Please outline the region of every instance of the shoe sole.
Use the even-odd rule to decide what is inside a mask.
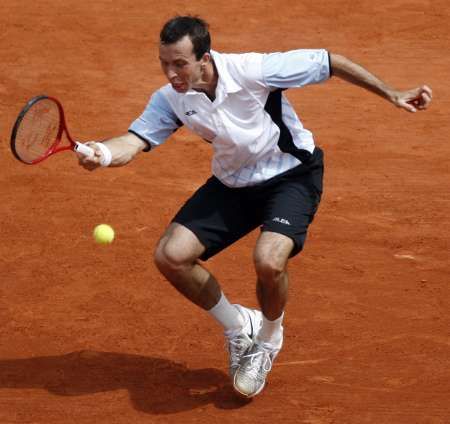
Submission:
[[[233,380],[233,388],[236,394],[240,397],[246,399],[250,399],[256,396],[260,393],[261,393],[265,386],[266,386],[266,382],[263,383],[263,384],[255,393],[249,394],[242,393],[235,385],[234,382],[234,378]]]

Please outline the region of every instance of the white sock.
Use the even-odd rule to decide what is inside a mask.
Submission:
[[[244,318],[235,306],[229,303],[222,291],[221,296],[219,301],[214,307],[207,311],[214,318],[224,327],[225,331],[230,330],[234,330],[241,329],[244,325]]]
[[[268,320],[263,314],[263,320],[262,326],[257,336],[257,341],[263,343],[269,343],[275,346],[279,346],[282,342],[283,332],[283,328],[282,323],[284,316],[284,311],[280,317],[273,321]]]

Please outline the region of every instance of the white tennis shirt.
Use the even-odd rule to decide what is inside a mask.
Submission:
[[[190,90],[185,93],[178,93],[168,84],[154,92],[142,115],[130,125],[129,131],[139,136],[153,148],[160,145],[178,128],[183,124],[195,133],[211,143],[213,148],[212,173],[228,187],[242,187],[256,184],[269,179],[300,164],[302,156],[287,153],[280,139],[289,138],[283,143],[308,154],[314,151],[314,140],[311,132],[305,129],[290,103],[279,89],[284,89],[322,82],[330,77],[329,56],[327,50],[295,50],[287,52],[264,54],[257,53],[235,54],[226,54],[210,51],[219,75],[214,102],[202,92]]]

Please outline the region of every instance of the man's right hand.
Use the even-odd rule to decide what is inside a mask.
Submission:
[[[85,156],[78,152],[77,153],[80,167],[81,166],[87,170],[92,171],[102,166],[100,162],[102,157],[102,153],[100,149],[95,141],[88,141],[90,142],[83,143],[94,150],[94,155],[89,157]]]
[[[100,142],[91,141],[84,144],[94,150],[94,156],[90,157],[83,156],[79,153],[77,153],[80,166],[90,171],[92,171],[103,166],[117,167],[126,165],[140,152],[144,150],[149,145],[132,133],[126,133],[126,134]]]

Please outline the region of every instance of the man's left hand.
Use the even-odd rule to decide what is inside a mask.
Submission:
[[[431,101],[432,97],[432,91],[430,87],[423,85],[423,86],[406,91],[400,92],[395,92],[392,100],[394,104],[398,107],[402,108],[410,112],[415,112],[426,109],[429,105]]]

